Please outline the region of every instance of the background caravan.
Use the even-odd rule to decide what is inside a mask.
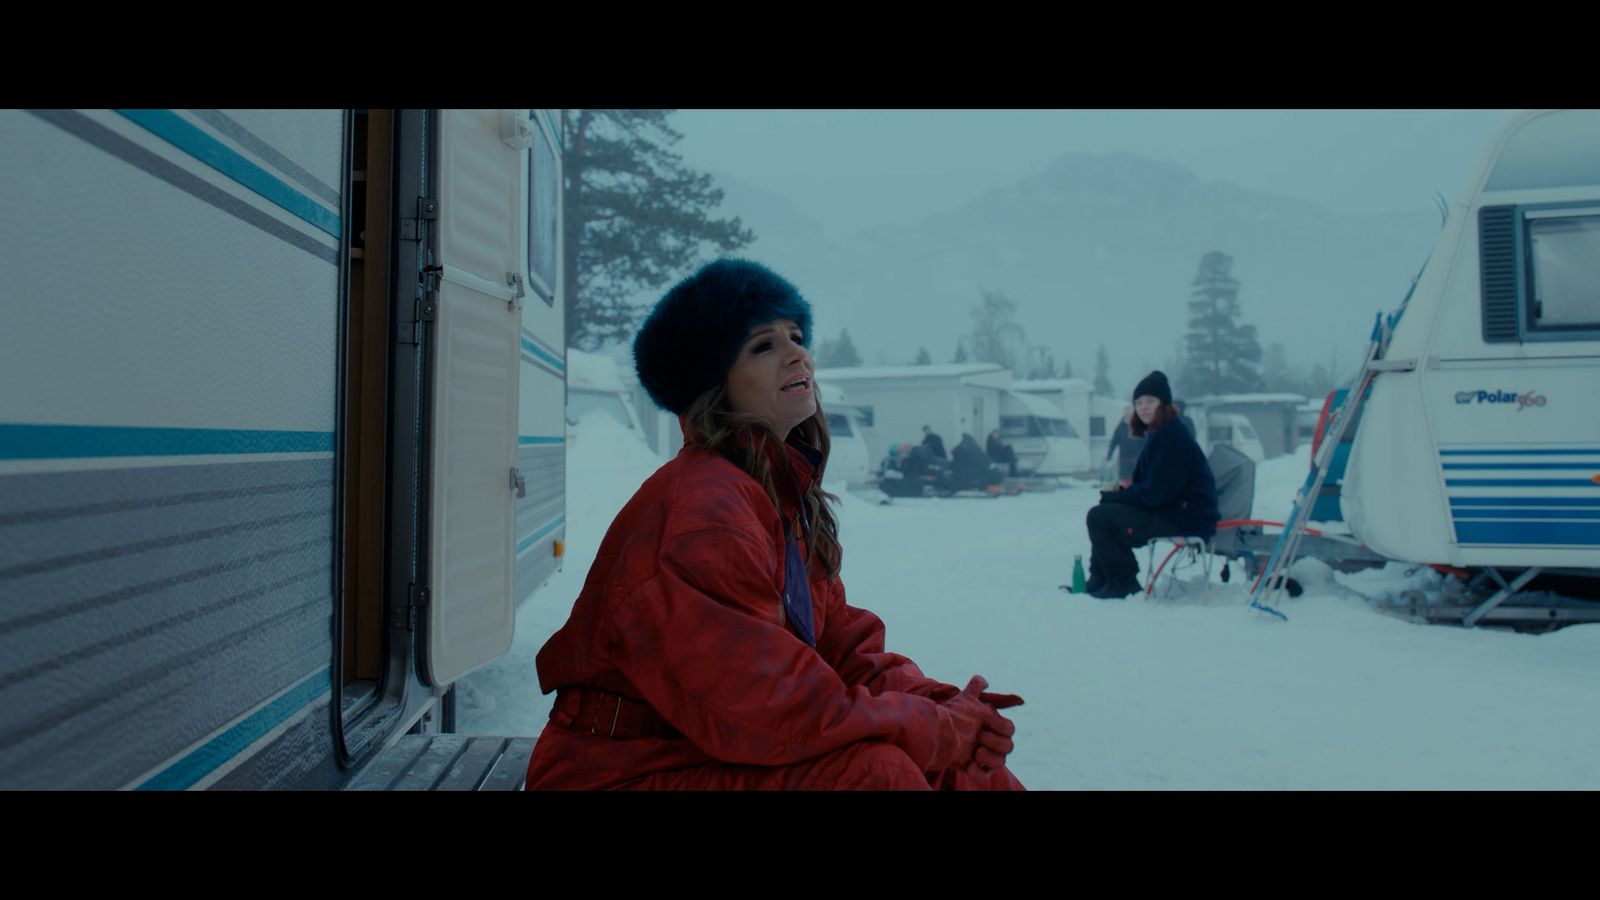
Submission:
[[[876,472],[876,460],[868,452],[864,436],[866,420],[862,411],[848,402],[843,389],[818,381],[819,399],[828,421],[830,444],[830,453],[825,477],[828,483],[841,483],[850,487],[866,486]]]
[[[1370,370],[1376,373],[1361,415],[1342,489],[1343,514],[1354,535],[1390,559],[1468,567],[1500,567],[1530,573],[1542,567],[1594,573],[1600,566],[1600,422],[1594,389],[1600,382],[1600,150],[1600,110],[1536,111],[1515,117],[1496,137],[1462,196],[1452,204],[1442,234],[1410,297],[1390,319],[1387,341]]]
[[[14,285],[0,352],[0,562],[0,788],[385,787],[428,772],[427,787],[517,786],[532,741],[426,735],[453,728],[453,681],[509,648],[515,608],[560,566],[564,528],[564,346],[560,288],[559,136],[550,110],[0,110],[0,200],[10,212],[0,228]]]
[[[1048,400],[1037,394],[1006,391],[1001,395],[1000,438],[1016,450],[1018,475],[1056,476],[1082,473],[1090,469],[1088,444],[1073,427],[1063,412]],[[986,446],[986,434],[980,441],[980,446]]]
[[[970,433],[982,447],[990,430],[999,427],[1001,396],[1013,379],[1010,371],[992,363],[947,364],[821,369],[816,372],[818,382],[840,386],[854,406],[870,412],[870,425],[863,430],[868,452],[874,463],[883,459],[890,445],[908,442],[919,445],[923,439],[922,425],[930,425],[943,439],[947,452],[953,449],[963,433]]]

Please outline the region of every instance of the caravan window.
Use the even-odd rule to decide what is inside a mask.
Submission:
[[[1221,441],[1226,442],[1232,441],[1232,426],[1224,425],[1218,426],[1211,426],[1208,431],[1210,441],[1215,442]]]
[[[1077,438],[1078,434],[1067,419],[1041,419],[1042,429],[1047,435],[1068,438]]]
[[[558,198],[558,158],[550,136],[539,126],[541,120],[548,125],[549,117],[535,115],[535,140],[529,158],[529,190],[528,257],[533,290],[549,307],[554,305],[556,285],[556,227]]]
[[[853,433],[848,416],[838,413],[827,413],[826,418],[830,435],[850,437]]]
[[[1105,416],[1092,416],[1090,420],[1090,433],[1091,437],[1102,437],[1106,435],[1105,420]]]
[[[1593,340],[1600,337],[1600,295],[1593,287],[1600,279],[1600,206],[1586,202],[1537,205],[1483,207],[1479,211],[1479,242],[1482,272],[1480,279],[1483,341],[1490,342]]]
[[[1038,420],[1031,416],[1004,416],[1000,416],[1000,433],[1003,438],[1036,437],[1041,436]]]
[[[1600,215],[1530,218],[1529,231],[1531,272],[1528,322],[1533,329],[1600,327],[1600,292],[1595,288],[1600,282]]]

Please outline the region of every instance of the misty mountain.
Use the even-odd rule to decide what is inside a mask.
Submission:
[[[1339,215],[1313,202],[1202,179],[1182,166],[1127,154],[1069,153],[1040,172],[910,227],[876,227],[842,239],[830,239],[822,226],[775,193],[719,175],[725,196],[721,213],[739,215],[758,235],[746,253],[792,279],[814,305],[818,335],[830,336],[847,327],[867,364],[908,362],[924,344],[938,362],[948,361],[983,288],[1003,291],[1019,303],[1018,316],[1033,343],[1050,347],[1082,374],[1091,373],[1096,345],[1103,340],[1112,355],[1112,378],[1120,393],[1144,374],[1144,364],[1167,365],[1186,326],[1190,285],[1202,254],[1215,249],[1232,255],[1245,321],[1257,327],[1263,344],[1283,342],[1293,362],[1306,368],[1336,352],[1342,375],[1352,369],[1364,351],[1374,313],[1395,308],[1435,242],[1441,224],[1424,197],[1396,197],[1397,206],[1415,201],[1419,212],[1370,215]]]

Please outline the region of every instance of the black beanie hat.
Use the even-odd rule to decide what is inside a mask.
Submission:
[[[1133,393],[1134,400],[1141,396],[1153,396],[1159,399],[1163,404],[1170,404],[1172,400],[1172,394],[1166,375],[1160,371],[1153,371],[1138,383]]]
[[[673,287],[659,301],[637,333],[633,347],[638,378],[657,406],[681,416],[699,396],[724,380],[743,343],[754,328],[784,318],[800,326],[802,344],[808,345],[812,334],[811,308],[792,284],[761,264],[739,259],[723,259],[708,264]]]

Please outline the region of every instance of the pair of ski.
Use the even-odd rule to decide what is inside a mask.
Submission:
[[[1276,541],[1266,566],[1252,588],[1250,608],[1284,621],[1288,617],[1276,607],[1282,593],[1287,592],[1290,581],[1286,574],[1296,560],[1317,498],[1327,476],[1335,451],[1355,420],[1377,374],[1381,371],[1403,369],[1379,364],[1392,333],[1393,321],[1386,323],[1381,311],[1376,318],[1369,347],[1352,389],[1348,391],[1342,404],[1333,411],[1311,470],[1297,495],[1290,517]]]

